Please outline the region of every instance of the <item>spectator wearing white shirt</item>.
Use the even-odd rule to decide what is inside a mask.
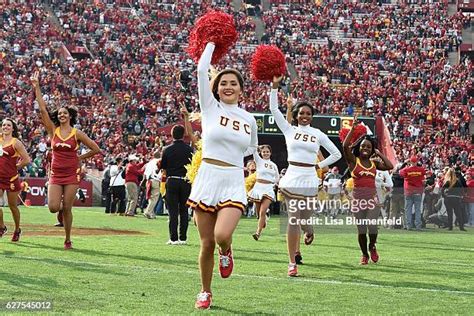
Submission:
[[[47,149],[47,144],[44,139],[41,139],[40,143],[38,145],[38,149],[41,153],[45,153]]]
[[[160,172],[161,154],[159,150],[156,150],[153,155],[154,158],[149,161],[145,166],[144,172],[144,176],[147,180],[147,191],[148,205],[144,212],[144,216],[149,219],[155,219],[155,215],[154,210],[157,203],[160,197],[160,187],[161,181]]]
[[[124,168],[123,165],[122,158],[117,158],[115,164],[110,167],[110,187],[112,196],[111,199],[112,201],[110,209],[110,213],[112,214],[116,213],[117,203],[119,203],[118,210],[119,215],[123,216],[125,212],[126,204],[126,200],[125,179],[123,175]]]
[[[342,177],[339,173],[338,167],[332,167],[331,172],[326,175],[323,184],[325,189],[328,195],[328,202],[329,216],[336,217],[339,211],[337,207],[338,203],[336,202],[341,200],[342,183],[341,181]]]
[[[377,193],[377,195],[381,209],[382,217],[385,218],[387,217],[387,210],[385,206],[385,202],[388,196],[394,185],[390,174],[389,171],[384,170],[386,171],[377,170],[376,173],[375,182]]]

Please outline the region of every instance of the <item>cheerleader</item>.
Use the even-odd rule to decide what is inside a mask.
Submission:
[[[81,162],[101,152],[98,145],[93,141],[83,132],[73,127],[76,123],[77,119],[77,110],[67,106],[62,106],[51,114],[48,111],[44,100],[41,91],[38,71],[31,78],[32,85],[35,92],[36,100],[39,105],[41,119],[51,140],[52,154],[52,158],[50,176],[48,188],[48,205],[50,212],[55,213],[63,210],[63,222],[65,230],[64,250],[72,249],[72,243],[70,237],[73,218],[72,211],[72,207],[75,200],[81,177]],[[91,149],[82,155],[78,156],[78,151],[80,143]]]
[[[15,229],[11,241],[14,242],[18,242],[21,234],[20,223],[20,212],[18,206],[18,195],[21,188],[18,171],[29,164],[31,160],[22,142],[18,140],[19,134],[17,125],[11,118],[5,118],[2,122],[0,137],[0,200],[3,200],[4,192],[7,192],[8,205],[11,211],[15,225]],[[7,232],[7,227],[4,225],[2,205],[0,203],[0,238]]]
[[[198,65],[198,83],[199,103],[202,115],[202,161],[193,184],[188,204],[193,210],[200,237],[201,245],[199,260],[202,287],[195,305],[196,309],[208,309],[211,305],[212,300],[211,287],[215,245],[218,244],[219,262],[219,269],[221,277],[228,278],[233,271],[232,236],[247,203],[243,165],[244,157],[254,153],[257,146],[257,126],[254,117],[249,113],[237,106],[244,87],[242,75],[235,69],[226,69],[217,74],[213,81],[209,83],[208,72],[213,52],[215,48],[214,43],[208,43],[200,58]]]
[[[274,77],[270,97],[270,109],[276,123],[284,135],[286,140],[289,166],[285,175],[279,182],[279,188],[285,197],[288,213],[293,215],[289,219],[287,231],[287,241],[289,261],[288,270],[288,276],[297,276],[297,268],[295,258],[296,251],[298,247],[300,232],[301,227],[305,232],[305,244],[310,245],[314,238],[313,229],[311,225],[300,226],[297,220],[309,217],[312,210],[308,209],[298,209],[293,206],[301,203],[292,203],[296,200],[317,199],[319,180],[316,170],[331,165],[340,159],[341,155],[336,146],[330,141],[329,137],[317,129],[310,126],[314,113],[313,107],[307,102],[298,102],[293,110],[293,125],[288,123],[278,108],[278,87],[282,77]],[[330,155],[322,161],[315,164],[321,144],[328,151]]]
[[[259,147],[259,153],[254,153],[254,157],[256,164],[256,182],[252,190],[248,194],[249,200],[255,203],[255,209],[258,213],[259,219],[257,229],[257,231],[252,235],[255,240],[258,241],[262,232],[266,225],[266,213],[271,203],[276,200],[274,187],[278,181],[279,175],[278,168],[276,164],[270,160],[271,154],[271,147],[268,145],[263,145]]]
[[[286,118],[287,122],[291,124],[293,121],[293,108],[294,102],[292,97],[289,93],[287,100],[287,107]],[[296,264],[303,264],[303,260],[300,247],[301,242],[298,242],[296,251],[295,256],[295,260]],[[318,169],[317,170],[317,175],[319,180],[320,180],[324,178],[324,174],[328,172],[329,171],[329,167],[327,165],[326,167]],[[319,151],[317,157],[316,164],[317,164],[325,159],[321,151]],[[300,234],[300,238],[301,240],[301,236]]]
[[[375,141],[367,135],[359,140],[353,145],[351,145],[351,139],[354,133],[355,128],[358,124],[357,116],[354,116],[353,124],[349,133],[346,137],[343,143],[344,156],[350,169],[353,182],[353,188],[351,204],[354,217],[358,220],[377,220],[380,211],[376,188],[376,171],[393,170],[393,165],[376,147]],[[368,225],[362,222],[357,224],[358,230],[358,240],[362,255],[360,262],[361,265],[367,265],[369,260],[369,254],[367,250],[367,225],[369,231],[369,243],[370,259],[375,263],[379,261],[379,256],[375,246],[377,238],[378,230],[377,225]]]

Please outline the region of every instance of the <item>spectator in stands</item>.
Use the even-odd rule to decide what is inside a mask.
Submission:
[[[464,206],[462,202],[464,192],[463,188],[464,188],[463,184],[460,178],[458,178],[454,169],[455,168],[449,168],[444,177],[443,192],[444,200],[448,216],[448,229],[451,230],[453,229],[453,212],[456,216],[456,219],[458,223],[460,231],[466,231],[464,228],[465,221],[464,212]]]
[[[404,180],[399,173],[401,169],[406,165],[404,164],[399,164],[392,175],[393,189],[391,196],[390,203],[390,218],[394,220],[401,218],[407,218],[403,215],[405,214],[404,208],[405,210],[404,203]],[[403,227],[396,225],[391,226],[397,229]]]
[[[112,164],[110,168],[110,178],[111,200],[110,213],[113,214],[117,213],[122,216],[125,215],[126,207],[126,199],[125,176],[124,161],[119,156]],[[118,209],[116,208],[118,203]]]
[[[135,216],[138,201],[139,191],[139,184],[141,180],[143,173],[141,169],[145,163],[138,161],[141,159],[137,155],[133,154],[128,157],[128,163],[126,167],[125,176],[125,183],[127,195],[127,199],[126,216]]]
[[[468,206],[469,212],[468,217],[469,215],[469,224],[471,227],[474,226],[474,174],[471,170],[467,175],[466,179],[467,183],[467,191],[465,197],[465,202],[466,202]]]
[[[405,211],[406,219],[406,228],[409,230],[413,229],[412,212],[414,207],[415,215],[415,224],[416,230],[420,231],[422,227],[421,216],[421,208],[422,196],[424,188],[424,180],[426,172],[425,168],[418,165],[419,158],[416,156],[412,156],[408,162],[408,166],[400,170],[400,175],[404,180]]]
[[[161,178],[159,174],[161,167],[161,152],[157,149],[153,154],[153,158],[145,165],[144,176],[147,181],[147,193],[148,205],[144,213],[144,216],[149,219],[154,219],[156,216],[154,211],[158,201],[160,197],[160,190]]]

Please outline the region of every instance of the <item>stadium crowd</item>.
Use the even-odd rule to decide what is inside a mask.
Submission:
[[[134,152],[150,160],[154,150],[161,148],[172,140],[163,128],[181,119],[179,108],[184,103],[191,111],[197,108],[195,64],[185,52],[189,30],[195,19],[211,6],[233,14],[237,23],[240,37],[236,46],[217,67],[231,66],[249,75],[249,60],[259,41],[278,45],[296,67],[296,78],[287,81],[284,90],[312,102],[319,113],[352,115],[355,111],[368,116],[383,115],[391,134],[394,148],[400,162],[418,154],[421,164],[436,174],[448,166],[457,165],[465,173],[473,166],[470,124],[473,112],[472,83],[472,60],[464,59],[457,65],[448,64],[448,53],[455,51],[462,42],[462,30],[470,25],[470,19],[460,13],[448,16],[447,1],[425,1],[412,5],[401,2],[395,5],[370,2],[323,2],[293,1],[288,5],[281,1],[272,1],[271,9],[263,12],[265,32],[261,39],[257,39],[255,22],[243,10],[235,11],[229,1],[158,1],[154,4],[124,1],[73,1],[51,0],[44,4],[28,1],[2,4],[0,36],[0,114],[16,118],[33,161],[24,174],[43,177],[47,171],[48,147],[45,131],[38,122],[37,109],[28,79],[35,68],[41,69],[42,88],[49,105],[70,104],[79,108],[80,118],[78,127],[88,132],[104,151],[106,157],[96,157],[88,166],[102,171],[109,162]],[[268,84],[247,80],[246,94],[240,106],[250,111],[268,111]],[[78,59],[68,58],[66,49],[85,45],[91,57]],[[281,99],[282,111],[286,103]]]

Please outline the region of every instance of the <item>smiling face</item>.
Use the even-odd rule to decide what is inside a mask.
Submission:
[[[297,114],[297,119],[298,125],[305,126],[310,125],[312,121],[312,111],[310,107],[305,105],[303,106],[301,106]]]
[[[2,121],[2,127],[1,125],[2,131],[3,136],[8,136],[12,135],[13,131],[13,123],[9,120],[6,119]]]
[[[220,80],[218,84],[218,94],[220,99],[223,103],[230,104],[236,104],[239,98],[242,91],[242,88],[236,75],[232,73],[226,73],[220,77]]]
[[[70,119],[70,115],[69,111],[65,108],[60,108],[58,111],[58,119],[60,124],[69,124]]]
[[[271,155],[271,152],[269,148],[267,147],[265,147],[261,149],[261,155],[263,159],[270,159]]]
[[[369,159],[373,152],[373,148],[372,143],[368,140],[364,140],[360,145],[360,157]]]

